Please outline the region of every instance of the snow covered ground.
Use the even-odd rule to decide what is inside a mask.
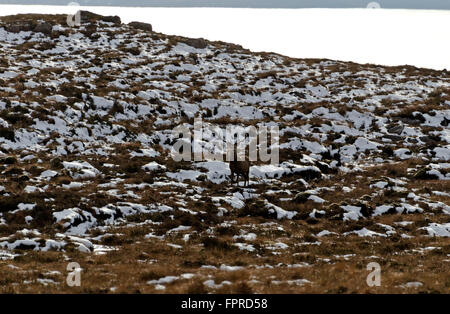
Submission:
[[[0,206],[0,260],[12,264],[0,264],[1,292],[30,292],[69,291],[63,276],[69,259],[79,262],[90,274],[83,277],[82,292],[160,292],[257,292],[330,292],[360,292],[369,259],[383,264],[383,287],[377,292],[448,291],[450,224],[450,72],[408,67],[388,67],[323,60],[293,59],[276,54],[254,53],[233,44],[196,40],[147,31],[103,17],[93,17],[75,29],[65,25],[66,16],[39,16],[51,26],[50,32],[28,31],[14,32],[13,26],[28,26],[19,16],[0,19]],[[195,117],[202,117],[205,127],[279,126],[280,134],[280,163],[270,165],[261,161],[251,164],[249,187],[231,184],[229,164],[217,160],[175,162],[170,154],[178,135],[172,132],[175,125],[194,129]],[[217,137],[205,129],[200,140],[192,140],[206,149]]]
[[[371,63],[387,65],[402,65],[406,64],[435,69],[450,69],[450,59],[448,55],[450,48],[450,11],[371,9],[242,9],[208,8],[156,8],[104,7],[78,7],[104,15],[119,15],[124,23],[135,20],[152,23],[155,31],[167,34],[174,34],[190,37],[203,37],[210,40],[219,40],[236,43],[253,51],[268,51],[299,58],[325,58],[362,63]],[[23,13],[72,13],[75,7],[61,6],[42,6],[0,5],[0,15]]]

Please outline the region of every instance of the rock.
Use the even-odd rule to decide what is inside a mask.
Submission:
[[[319,220],[313,217],[309,217],[306,219],[306,223],[308,224],[312,224],[313,225],[318,223],[319,221]]]
[[[299,203],[305,203],[312,194],[307,192],[301,192],[297,194],[296,195],[293,199],[294,202]]]
[[[426,167],[419,170],[414,174],[414,178],[416,179],[425,180],[436,180],[440,178],[436,175],[434,174],[430,174],[427,172],[431,170],[431,169],[427,167]]]
[[[397,203],[392,203],[394,204],[388,204],[392,206],[383,214],[396,214],[397,212],[396,208],[399,207],[401,207],[401,205]]]
[[[11,165],[11,164],[15,164],[17,161],[17,159],[16,158],[12,156],[8,156],[8,157],[2,159],[1,162],[1,163]]]
[[[185,44],[198,49],[203,49],[207,47],[207,43],[205,39],[201,38],[193,39],[194,38],[189,38],[184,41]]]
[[[226,47],[228,52],[232,52],[238,50],[244,50],[244,49],[241,45],[229,43],[224,43],[224,44]]]
[[[6,31],[14,33],[18,33],[22,31],[26,32],[34,30],[36,26],[35,22],[30,20],[25,20],[21,21],[16,21],[6,26]]]
[[[80,13],[81,19],[81,23],[90,23],[94,21],[100,21],[113,23],[117,25],[121,25],[121,20],[119,16],[104,16],[88,11],[81,10]]]
[[[244,217],[248,216],[253,217],[260,217],[272,219],[275,219],[277,215],[274,212],[272,213],[269,212],[265,205],[265,202],[259,199],[250,202],[240,209],[237,212],[238,217]]]
[[[387,131],[392,134],[396,134],[400,135],[403,131],[404,129],[404,125],[396,124],[388,126],[387,127]]]
[[[1,137],[10,141],[15,142],[15,131],[10,128],[0,127],[0,137]]]
[[[83,23],[90,23],[90,22],[98,19],[99,15],[88,11],[86,11],[82,10],[84,11],[79,11],[80,15],[80,22]]]
[[[23,169],[17,167],[14,167],[10,168],[3,173],[8,176],[12,176],[19,175],[23,173]]]
[[[198,180],[196,181],[205,182],[207,180],[207,176],[205,174],[201,174],[203,175],[199,175],[196,179]]]
[[[101,19],[101,21],[113,23],[116,25],[120,25],[121,24],[121,20],[119,16],[103,16]]]
[[[46,35],[51,35],[53,28],[54,27],[50,24],[46,22],[45,22],[38,24],[33,30],[34,32],[38,32],[42,33]]]
[[[384,136],[385,138],[390,139],[395,142],[398,141],[402,141],[403,139],[403,137],[398,135],[385,134]]]
[[[427,144],[435,144],[435,143],[440,141],[441,140],[439,136],[429,135],[425,135],[427,136],[422,136],[418,138],[423,142]]]
[[[54,157],[56,158],[53,158],[50,162],[51,167],[54,169],[61,169],[63,167],[62,160],[58,157]]]
[[[30,180],[30,177],[26,175],[23,175],[18,178],[18,182],[26,182]]]
[[[333,174],[337,173],[337,169],[331,168],[327,163],[319,161],[317,161],[315,165],[319,168],[322,173],[327,174]]]
[[[332,202],[325,210],[326,214],[325,217],[329,217],[332,220],[342,220],[344,211],[339,204],[333,203]]]
[[[383,146],[382,149],[383,156],[384,155],[388,157],[392,157],[394,155],[394,151],[393,151],[392,147],[388,146]]]
[[[295,172],[295,175],[299,176],[305,180],[308,181],[320,178],[322,177],[322,174],[319,168],[315,167],[309,167],[302,171]]]
[[[374,211],[374,209],[366,202],[358,202],[355,206],[361,207],[361,208],[360,212],[363,217],[370,217]]]
[[[399,120],[406,124],[412,125],[414,126],[418,126],[426,121],[424,117],[420,114],[417,114],[412,117],[400,117]]]
[[[131,22],[127,24],[134,29],[138,29],[140,30],[152,32],[152,25],[148,23],[138,22]]]

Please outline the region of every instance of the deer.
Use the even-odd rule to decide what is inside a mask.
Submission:
[[[250,163],[251,162],[247,160],[241,161],[237,160],[237,149],[235,149],[234,152],[234,159],[230,161],[229,160],[229,165],[231,173],[231,180],[233,183],[234,179],[236,173],[236,183],[238,187],[239,185],[239,177],[242,176],[244,180],[244,186],[248,186],[249,182]]]

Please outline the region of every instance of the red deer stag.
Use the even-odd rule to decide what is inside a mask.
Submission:
[[[239,177],[242,176],[244,180],[244,186],[248,186],[249,182],[250,163],[251,162],[247,160],[241,161],[237,160],[237,152],[235,149],[234,154],[234,158],[233,160],[229,162],[229,165],[231,173],[231,180],[233,183],[235,174],[236,174],[237,178],[236,179],[236,184],[239,185]]]

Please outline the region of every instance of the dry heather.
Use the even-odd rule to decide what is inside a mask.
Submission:
[[[450,289],[450,76],[448,71],[436,71],[408,66],[392,67],[313,59],[293,59],[271,53],[253,53],[234,44],[190,39],[137,29],[110,18],[95,17],[78,27],[64,26],[65,16],[27,15],[0,18],[0,227],[0,292],[25,293],[209,293],[449,293]],[[194,117],[202,117],[205,126],[278,126],[280,130],[280,163],[272,166],[262,162],[251,163],[249,187],[231,185],[229,163],[211,160],[174,162],[169,153],[178,137],[171,130],[180,124],[193,128]],[[24,31],[17,33],[5,30],[26,20],[51,24],[51,32]],[[72,260],[82,267],[80,288],[66,285],[67,265]],[[370,261],[381,265],[381,287],[369,287],[366,283]],[[205,131],[201,146],[209,150],[217,135]]]

